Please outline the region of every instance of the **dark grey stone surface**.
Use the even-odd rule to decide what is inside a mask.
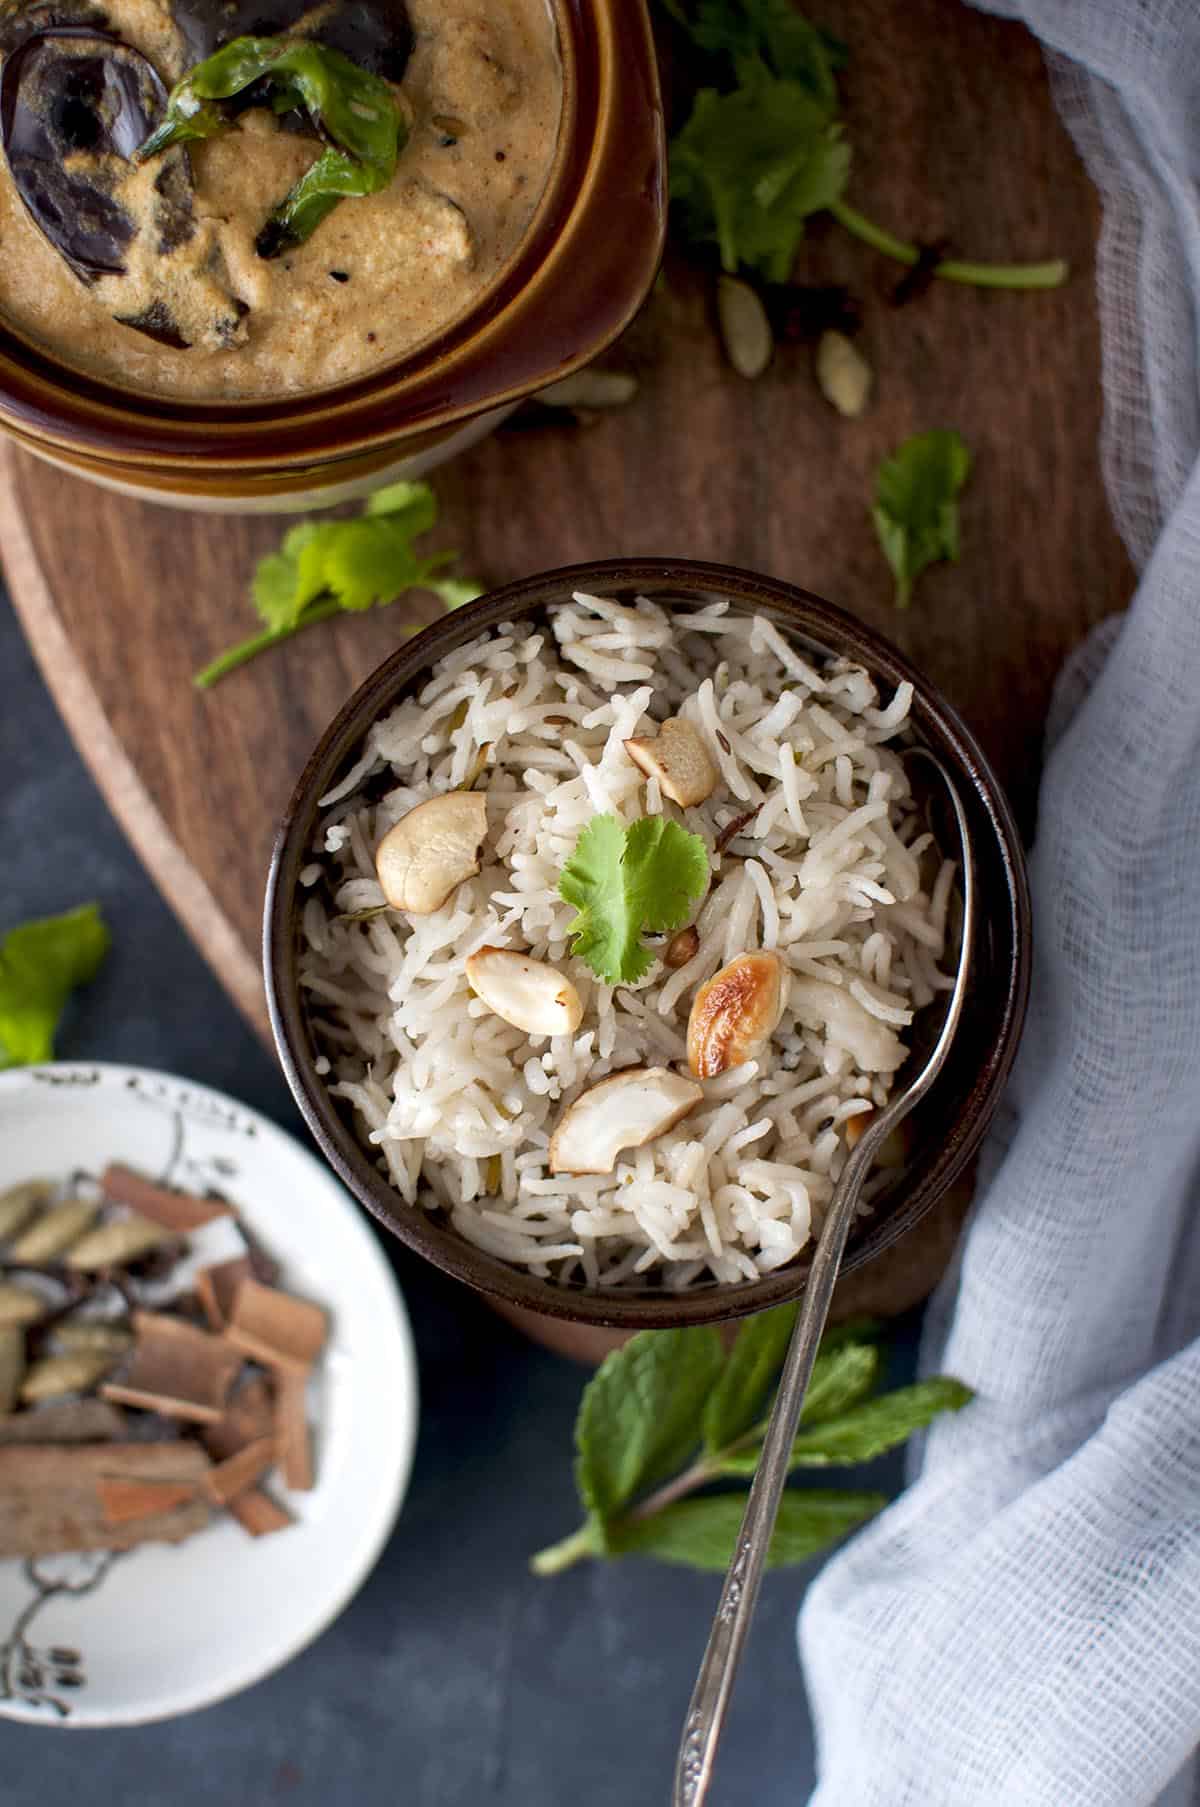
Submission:
[[[525,1567],[529,1554],[573,1529],[578,1517],[571,1481],[571,1430],[583,1372],[525,1342],[468,1293],[391,1249],[415,1326],[424,1401],[411,1493],[384,1558],[341,1620],[287,1668],[232,1701],[170,1724],[104,1733],[0,1725],[0,1799],[45,1807],[75,1807],[76,1801],[131,1807],[477,1807],[666,1807],[678,1732],[717,1594],[717,1580],[637,1560],[580,1567],[552,1580],[535,1580]],[[0,599],[0,844],[5,850],[0,929],[95,898],[112,926],[115,947],[99,979],[69,1010],[58,1052],[162,1067],[227,1090],[303,1135],[275,1063],[242,1023],[152,887],[107,813],[58,720],[6,601]],[[768,1576],[722,1757],[715,1799],[723,1807],[791,1807],[806,1800],[814,1781],[811,1730],[795,1653],[794,1616],[809,1570]],[[872,1485],[896,1485],[896,1461],[868,1477]]]

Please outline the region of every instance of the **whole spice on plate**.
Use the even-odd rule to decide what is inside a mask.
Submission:
[[[19,1328],[13,1324],[0,1327],[0,1416],[11,1412],[21,1392],[25,1368],[25,1347],[24,1338]]]
[[[96,1350],[87,1351],[79,1350],[48,1356],[35,1363],[26,1374],[20,1390],[21,1399],[27,1403],[55,1399],[88,1391],[112,1369],[119,1357],[119,1352]]]
[[[99,1183],[77,1174],[67,1189],[45,1180],[9,1189],[0,1218],[0,1259],[14,1277],[0,1281],[0,1557],[77,1549],[120,1549],[151,1540],[179,1540],[206,1525],[214,1505],[225,1509],[255,1538],[285,1528],[293,1518],[260,1484],[273,1467],[293,1489],[314,1486],[306,1384],[325,1338],[325,1313],[272,1287],[278,1267],[226,1201],[181,1192],[114,1163]],[[164,1296],[190,1233],[203,1234],[222,1221],[241,1236],[246,1252],[198,1270],[191,1290]]]
[[[49,1183],[40,1180],[19,1184],[0,1193],[0,1242],[6,1242],[16,1235],[34,1214],[46,1206],[52,1197],[53,1189]]]
[[[132,1213],[90,1230],[67,1251],[66,1260],[68,1266],[79,1271],[95,1271],[103,1268],[128,1265],[161,1245],[166,1239],[167,1233],[161,1226],[144,1217]]]
[[[220,1418],[226,1398],[241,1364],[240,1353],[219,1338],[166,1313],[140,1311],[134,1315],[135,1342],[131,1362],[102,1387],[103,1396],[116,1403],[131,1405],[196,1422],[215,1422]]]
[[[178,1542],[206,1526],[211,1512],[199,1484],[210,1463],[203,1449],[193,1441],[158,1444],[120,1443],[21,1445],[0,1448],[0,1559],[30,1557],[66,1551],[127,1549],[148,1541]],[[102,1487],[106,1480],[133,1481],[146,1485],[161,1479],[176,1483],[196,1481],[190,1496],[182,1503],[114,1524],[105,1515]]]
[[[232,1215],[230,1206],[224,1200],[200,1198],[194,1194],[158,1185],[119,1163],[106,1167],[101,1177],[101,1186],[107,1200],[129,1207],[140,1216],[174,1233],[188,1233],[219,1218]]]
[[[0,1283],[0,1326],[22,1325],[35,1322],[46,1314],[47,1304],[42,1295],[28,1287],[17,1284]]]

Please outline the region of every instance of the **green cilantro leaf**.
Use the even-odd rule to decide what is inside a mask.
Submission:
[[[842,196],[850,171],[850,148],[827,106],[799,82],[776,79],[759,63],[751,81],[728,95],[706,88],[697,94],[692,114],[671,147],[671,191],[687,235],[695,241],[717,243],[723,268],[732,274],[742,266],[777,284],[788,281],[809,215],[833,206]]]
[[[700,0],[690,14],[678,0],[673,0],[666,9],[686,29],[697,47],[713,55],[728,55],[740,82],[753,74],[753,59],[759,59],[774,75],[801,84],[832,113],[838,104],[836,72],[847,63],[847,47],[831,34],[807,20],[791,0]]]
[[[0,1069],[46,1061],[54,1057],[53,1038],[62,1012],[72,991],[93,978],[109,948],[110,938],[96,905],[88,904],[62,915],[31,921],[10,930],[0,943]]]
[[[915,580],[930,564],[943,560],[956,562],[959,556],[959,521],[957,497],[967,478],[971,461],[966,444],[955,431],[937,430],[909,438],[878,469],[872,518],[884,553],[896,578],[895,606],[907,608]]]
[[[421,481],[398,480],[370,494],[364,506],[364,513],[367,517],[386,516],[396,523],[403,526],[411,538],[419,537],[434,528],[437,518],[437,504],[435,495],[429,485]]]
[[[252,579],[252,597],[257,611],[272,632],[281,634],[293,630],[305,605],[319,595],[324,588],[322,547],[326,526],[314,521],[305,521],[287,530],[279,552],[265,556],[260,562]]]
[[[701,1410],[722,1365],[723,1351],[719,1335],[711,1326],[641,1333],[608,1357],[584,1390],[576,1425],[576,1481],[582,1503],[603,1523],[639,1494],[680,1467],[699,1443]]]
[[[692,241],[718,244],[724,269],[731,274],[741,267],[776,283],[789,279],[808,215],[827,209],[846,230],[885,256],[911,268],[922,262],[922,248],[895,236],[844,200],[851,156],[838,119],[837,73],[847,60],[845,47],[798,12],[790,0],[663,0],[668,12],[714,60],[708,67],[718,81],[697,93],[692,114],[671,146],[671,187],[677,221]],[[1047,289],[1061,286],[1070,271],[1061,258],[1030,264],[995,264],[944,258],[931,271],[939,279],[997,289]]]
[[[419,555],[411,543],[436,525],[437,505],[433,491],[425,482],[397,482],[371,495],[361,515],[347,519],[302,521],[288,530],[278,551],[261,559],[251,582],[253,602],[267,629],[223,654],[195,678],[198,685],[207,687],[278,640],[341,612],[359,612],[391,603],[412,590],[426,589],[438,596],[447,610],[457,608],[481,593],[478,585],[444,573],[456,555],[447,552]]]
[[[682,926],[708,881],[710,859],[703,839],[662,817],[644,817],[626,827],[614,815],[595,816],[581,834],[559,877],[559,895],[579,912],[569,926],[574,939],[572,949],[603,982],[611,985],[634,982],[645,975],[654,956],[641,942],[643,931],[670,932]]]
[[[614,1553],[644,1553],[660,1560],[706,1571],[724,1572],[731,1560],[746,1506],[743,1493],[726,1493],[669,1504],[652,1516],[625,1524],[614,1546]],[[876,1515],[888,1503],[885,1495],[876,1492],[808,1490],[783,1494],[767,1558],[768,1569],[803,1562]]]

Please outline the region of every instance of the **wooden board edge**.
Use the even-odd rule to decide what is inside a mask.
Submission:
[[[14,608],[44,678],[75,745],[109,807],[146,870],[252,1028],[269,1044],[271,1037],[260,968],[215,897],[187,857],[109,725],[83,663],[59,619],[18,497],[15,448],[0,444],[0,558]]]

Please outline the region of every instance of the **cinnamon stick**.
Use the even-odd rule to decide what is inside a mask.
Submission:
[[[178,1541],[201,1529],[208,1521],[210,1506],[195,1490],[210,1463],[202,1448],[191,1440],[167,1444],[27,1445],[0,1448],[0,1560],[86,1549],[124,1549],[148,1541]],[[97,1485],[104,1476],[152,1482],[159,1478],[192,1485],[196,1498],[148,1516],[114,1524],[105,1517]]]
[[[203,1198],[156,1184],[120,1163],[107,1166],[101,1177],[101,1185],[106,1197],[112,1202],[128,1206],[150,1220],[177,1234],[186,1234],[219,1218],[232,1215],[232,1208],[225,1201]]]
[[[224,1340],[183,1321],[160,1313],[139,1311],[132,1314],[136,1341],[131,1363],[117,1377],[104,1383],[100,1390],[104,1398],[196,1422],[215,1423],[221,1418],[230,1388],[243,1360]]]

